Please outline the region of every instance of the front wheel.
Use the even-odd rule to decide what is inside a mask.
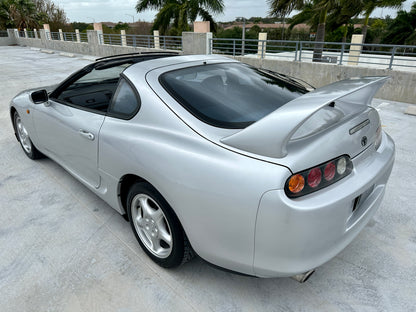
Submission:
[[[17,112],[15,112],[14,115],[13,123],[15,130],[15,132],[24,152],[29,158],[34,160],[35,159],[43,158],[44,156],[33,144],[27,131],[27,130],[23,124],[21,118]]]
[[[158,191],[149,184],[144,182],[134,184],[130,189],[127,200],[128,206],[128,215],[132,229],[138,241],[142,248],[152,260],[161,266],[167,268],[172,268],[190,260],[193,256],[193,251],[179,221],[170,206]]]

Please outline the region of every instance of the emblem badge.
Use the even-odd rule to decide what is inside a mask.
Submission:
[[[367,145],[367,140],[368,140],[366,136],[365,136],[361,138],[361,144],[363,147]]]

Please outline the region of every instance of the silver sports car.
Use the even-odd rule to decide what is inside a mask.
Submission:
[[[241,273],[260,277],[301,276],[304,280],[312,270],[332,258],[350,243],[370,220],[381,203],[393,164],[395,148],[392,140],[382,129],[377,111],[369,105],[375,93],[386,81],[386,77],[351,78],[315,90],[300,80],[282,74],[252,67],[228,58],[214,55],[182,56],[166,53],[120,55],[100,59],[73,74],[57,86],[22,92],[11,101],[10,114],[16,136],[27,156],[34,159],[45,155],[58,163],[127,219],[140,245],[150,258],[163,267],[175,267],[197,255],[216,266]]]

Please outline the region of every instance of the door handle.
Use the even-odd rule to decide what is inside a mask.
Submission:
[[[80,135],[90,140],[94,140],[95,137],[94,134],[91,133],[87,131],[80,129],[79,132]]]

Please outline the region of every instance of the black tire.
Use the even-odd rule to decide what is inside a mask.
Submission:
[[[132,185],[129,191],[127,199],[127,211],[132,229],[141,247],[153,261],[162,267],[167,268],[174,268],[192,259],[194,253],[179,221],[177,217],[170,206],[163,197],[154,187],[147,183],[143,182],[139,182]],[[170,237],[170,240],[165,241],[163,237]],[[143,209],[142,206],[148,207]]]
[[[24,127],[19,115],[16,111],[13,117],[13,124],[15,133],[18,140],[24,152],[30,159],[34,160],[46,157],[35,147],[35,146],[31,140],[25,128]],[[25,134],[26,138],[24,141],[22,131],[19,131],[18,126],[19,122],[22,128],[23,127]]]

